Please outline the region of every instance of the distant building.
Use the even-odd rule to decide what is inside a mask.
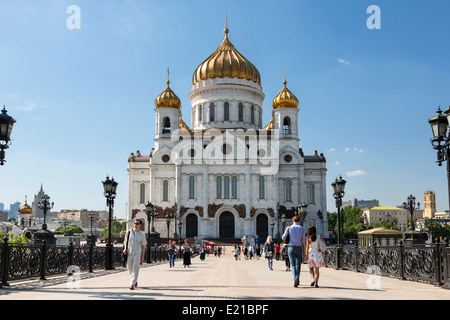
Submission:
[[[424,194],[424,211],[423,218],[434,218],[434,217],[436,213],[436,200],[435,193],[432,191],[426,191]]]
[[[380,221],[389,221],[393,219],[397,220],[397,227],[402,231],[406,231],[410,224],[409,220],[410,218],[410,214],[408,210],[402,208],[396,207],[381,206],[377,206],[369,209],[365,209],[363,212],[364,223],[369,226],[376,223]],[[421,219],[423,214],[423,210],[416,210],[413,215],[413,218]]]
[[[8,212],[2,211],[0,209],[0,221],[3,221],[4,222],[8,220]]]
[[[81,221],[82,228],[90,228],[91,225],[90,220],[90,215],[93,214],[93,220],[94,224],[98,225],[98,220],[108,219],[109,215],[108,211],[95,211],[84,209],[78,210],[61,210],[58,214],[58,219],[64,219],[77,221]]]
[[[4,203],[0,203],[0,211],[4,211]]]
[[[18,217],[18,211],[21,204],[20,202],[16,202],[12,204],[10,204],[10,208],[8,216],[8,218],[12,218],[17,219]]]
[[[374,200],[376,199],[370,200],[364,200],[352,199],[354,200],[346,201],[345,201],[342,203],[343,207],[350,206],[357,207],[361,209],[371,208],[374,207],[379,206],[379,200]]]

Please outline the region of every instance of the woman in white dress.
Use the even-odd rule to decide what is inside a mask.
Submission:
[[[319,279],[319,268],[325,267],[324,259],[321,251],[319,245],[319,241],[322,241],[325,246],[326,244],[323,239],[319,234],[318,238],[316,234],[316,229],[314,226],[310,226],[307,231],[305,257],[308,262],[308,266],[310,270],[310,273],[312,280],[311,286],[319,287],[318,283]]]

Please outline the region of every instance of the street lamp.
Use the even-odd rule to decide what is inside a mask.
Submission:
[[[417,203],[417,207],[415,202],[416,198],[414,196],[410,195],[407,199],[407,202],[403,202],[403,208],[410,211],[411,223],[410,230],[415,230],[415,226],[413,220],[413,215],[415,209],[419,210],[420,206],[420,203]]]
[[[177,223],[177,217],[178,209],[177,200],[175,197],[174,207],[173,205],[174,215],[174,227],[175,225],[174,232],[174,238],[176,239],[178,238],[177,231],[177,227],[176,229]]]
[[[335,182],[331,183],[334,191],[333,195],[336,201],[337,212],[338,218],[338,244],[339,248],[342,245],[341,240],[342,235],[341,232],[341,213],[342,199],[345,193],[344,191],[345,187],[346,181],[342,179],[341,175],[338,180],[338,178],[336,178]]]
[[[410,211],[411,222],[410,229],[410,230],[405,232],[404,235],[404,239],[405,245],[418,244],[424,244],[426,239],[422,233],[415,231],[415,224],[414,226],[413,218],[414,210],[419,210],[420,206],[420,204],[415,202],[416,198],[411,195],[407,198],[407,202],[403,202],[403,208]]]
[[[448,127],[450,119],[450,107],[443,112],[447,115],[443,116],[440,106],[435,116],[431,117],[428,121],[431,127],[433,135],[433,139],[430,139],[433,149],[437,150],[437,160],[438,166],[442,166],[442,162],[447,161],[447,169],[448,191],[448,195],[449,207],[450,209],[450,161],[448,161],[450,157],[450,140],[449,127]]]
[[[153,221],[154,215],[154,205],[150,202],[148,202],[145,207],[146,207],[147,219],[147,263],[151,263],[151,237],[150,226]],[[152,230],[154,233],[154,227],[153,225]]]
[[[169,239],[170,235],[169,234],[171,219],[170,215],[168,215],[170,214],[166,215],[167,233],[167,244],[169,244]]]
[[[180,219],[178,222],[179,240],[180,238],[180,249],[181,247],[181,229],[183,225],[183,221],[182,223]]]
[[[270,224],[272,236],[273,239],[274,234],[273,236],[274,230],[274,226],[275,224],[276,223],[272,222]]]
[[[109,215],[108,238],[108,242],[106,246],[106,253],[105,270],[113,270],[113,249],[111,241],[112,231],[112,209],[114,205],[114,200],[116,196],[116,191],[118,183],[112,178],[111,180],[107,175],[106,180],[102,181],[104,189],[104,195],[106,198],[106,202],[109,209]]]
[[[277,232],[278,230],[276,238],[281,238],[279,227],[280,227],[280,206],[279,202],[280,198],[278,196],[277,199],[277,203],[276,207],[277,211]]]
[[[8,144],[11,140],[10,138],[13,126],[16,121],[16,120],[7,114],[7,109],[6,111],[5,106],[3,106],[3,110],[1,111],[0,118],[0,165],[3,166],[6,161],[5,158],[5,150],[9,148]]]
[[[50,202],[50,197],[46,194],[44,194],[44,195],[38,203],[37,205],[39,209],[43,210],[44,217],[44,221],[42,225],[41,229],[34,234],[33,243],[36,244],[42,244],[43,240],[47,244],[55,244],[56,240],[52,232],[48,230],[47,231],[46,216],[48,211],[53,208],[54,204],[53,202]]]
[[[308,205],[304,202],[302,202],[297,208],[297,213],[300,218],[300,224],[303,226],[307,213],[307,209]]]

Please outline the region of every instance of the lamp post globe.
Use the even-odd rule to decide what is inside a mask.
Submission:
[[[4,105],[0,115],[0,165],[3,166],[6,161],[5,158],[5,150],[9,148],[9,144],[12,131],[14,124],[17,121],[8,115],[5,107]]]

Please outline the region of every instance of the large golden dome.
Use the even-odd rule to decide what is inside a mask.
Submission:
[[[286,79],[283,83],[284,87],[274,99],[273,102],[273,109],[282,108],[297,108],[299,104],[299,102],[296,96],[286,87],[287,82]]]
[[[235,48],[228,38],[228,29],[225,29],[225,38],[223,41],[214,53],[198,66],[193,75],[192,85],[200,81],[215,78],[236,78],[245,79],[261,84],[261,80],[259,72],[255,66],[241,54]]]
[[[176,108],[180,109],[181,107],[181,102],[178,96],[173,92],[169,86],[170,82],[168,79],[166,88],[155,100],[155,104],[156,108]]]

